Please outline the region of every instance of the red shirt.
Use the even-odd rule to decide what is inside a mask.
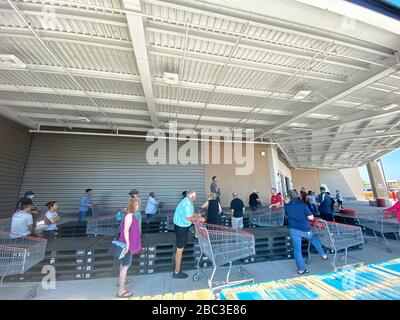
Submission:
[[[271,205],[279,203],[280,204],[282,203],[282,199],[281,195],[277,194],[276,195],[272,195],[271,198]]]

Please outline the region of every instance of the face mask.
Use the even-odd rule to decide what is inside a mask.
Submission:
[[[27,196],[28,199],[33,199],[35,197],[32,195]]]

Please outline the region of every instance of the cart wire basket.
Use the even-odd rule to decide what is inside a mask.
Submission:
[[[254,212],[253,211],[250,215],[250,220],[252,224],[257,225],[263,227],[279,227],[283,226],[285,213],[284,207],[273,207],[271,208],[267,207],[263,207]]]
[[[367,241],[371,240],[381,244],[386,248],[389,253],[393,253],[388,240],[385,235],[392,234],[394,235],[396,239],[400,239],[400,225],[398,222],[395,214],[386,213],[382,210],[377,210],[377,212],[375,213],[363,215],[358,215],[359,224],[364,228],[372,231],[373,235],[371,236],[366,236]],[[380,237],[377,235],[380,234]]]
[[[109,236],[116,236],[118,232],[120,224],[120,220],[118,222],[115,215],[110,215],[108,216],[104,216],[91,219],[87,220],[86,234],[91,235],[98,236],[96,235]]]
[[[250,256],[255,254],[255,244],[254,235],[245,231],[219,225],[205,224],[195,224],[195,229],[200,248],[201,253],[197,263],[197,270],[193,277],[193,281],[199,281],[199,275],[201,270],[207,276],[209,287],[213,293],[220,290],[224,287],[250,282],[254,282],[254,277],[247,272],[243,267],[239,266],[232,267],[233,262]],[[212,268],[200,268],[201,261],[205,255],[212,264]]]
[[[11,286],[3,284],[4,278],[10,275],[17,275],[22,274],[40,262],[44,259],[47,240],[44,239],[18,235],[7,232],[0,232],[0,274],[1,278],[0,285],[0,293],[3,298],[3,294],[7,299],[7,293],[9,293],[13,290],[22,291],[22,293],[18,294],[22,299],[27,299],[35,297],[38,285]]]
[[[338,255],[338,252],[344,250],[344,255],[339,258],[344,260],[344,265],[347,265],[349,256],[348,255],[348,248],[359,246],[365,243],[361,227],[322,220],[323,219],[315,219],[312,224],[312,231],[319,239],[322,246],[330,250],[334,255],[332,263],[334,270],[337,270],[336,260]],[[311,261],[311,243],[309,240],[308,249],[308,256],[305,261],[308,265]]]

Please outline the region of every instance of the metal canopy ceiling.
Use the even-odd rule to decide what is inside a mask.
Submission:
[[[154,127],[165,127],[169,121],[177,121],[179,128],[221,127],[255,129],[256,138],[278,142],[295,167],[321,167],[340,168],[360,165],[400,147],[400,74],[395,50],[400,44],[399,34],[357,22],[352,26],[357,30],[372,30],[369,41],[320,28],[325,18],[331,22],[345,18],[319,9],[320,21],[305,21],[302,25],[274,16],[274,10],[266,12],[252,12],[252,1],[261,3],[257,0],[242,2],[243,9],[218,7],[224,0],[202,1],[180,0],[82,0],[66,1],[0,0],[0,55],[14,55],[26,68],[0,63],[0,113],[34,129],[48,126],[69,129],[145,132]],[[279,3],[298,18],[311,7],[287,0]],[[166,83],[163,78],[165,72],[178,74],[178,84]],[[296,95],[300,90],[311,91],[305,98],[297,99]]]

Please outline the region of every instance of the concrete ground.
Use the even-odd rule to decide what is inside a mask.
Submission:
[[[39,289],[35,298],[39,300],[60,299],[114,299],[117,289],[117,278],[106,278],[104,279],[64,281],[57,281],[56,285],[56,289],[52,290]],[[192,276],[195,271],[189,271],[189,278],[182,280],[172,279],[171,273],[163,273],[132,276],[133,284],[129,285],[128,289],[132,291],[137,297],[151,295],[159,295],[207,288],[207,282],[204,276],[201,277],[199,282],[192,282]],[[255,277],[255,282],[261,282],[296,277],[296,269],[294,260],[282,260],[276,261],[257,263],[244,265],[244,268]],[[388,253],[382,245],[368,240],[361,250],[350,251],[349,255],[366,263],[373,263],[400,257],[400,240],[389,240],[393,251],[392,253]],[[330,262],[324,261],[318,257],[314,256],[311,263],[308,267],[311,274],[326,273],[333,270]],[[345,208],[354,208],[359,212],[375,212],[376,208],[368,206],[368,202],[347,201]],[[350,264],[358,261],[349,259]]]

